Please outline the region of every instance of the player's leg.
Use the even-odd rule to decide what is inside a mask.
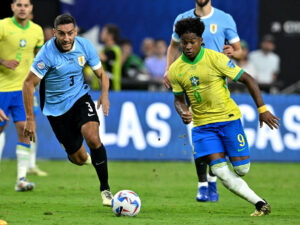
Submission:
[[[39,176],[47,176],[48,174],[48,173],[42,170],[37,166],[36,162],[36,158],[38,142],[38,136],[36,131],[35,142],[30,141],[30,157],[29,162],[28,169],[27,173],[29,174],[33,174]],[[34,97],[34,107],[33,109],[35,117],[36,115],[39,111],[39,107],[37,98],[35,92]]]
[[[0,162],[2,158],[2,155],[5,144],[5,138],[6,136],[4,131],[3,133],[4,127],[5,126],[1,126],[2,124],[0,123]]]
[[[207,183],[206,172],[206,161],[202,158],[203,156],[218,152],[224,152],[225,150],[217,132],[215,132],[215,128],[216,124],[211,124],[207,125],[192,128],[192,136],[194,151],[194,157],[195,159],[197,172],[199,180],[198,187],[198,191],[196,196],[196,200],[201,202],[210,200],[211,201],[218,201],[218,195],[216,187],[216,177],[214,176],[213,178],[209,177],[210,181],[209,179]],[[201,164],[200,167],[197,167],[197,164]],[[209,194],[209,188],[212,191]]]
[[[210,164],[212,168],[213,173],[218,176],[223,176],[222,181],[225,186],[231,191],[245,199],[254,204],[258,212],[255,214],[260,215],[264,215],[270,213],[270,205],[261,198],[252,190],[251,190],[247,184],[240,176],[243,176],[248,173],[250,166],[250,154],[248,145],[246,137],[240,121],[239,119],[235,121],[231,121],[220,129],[220,132],[224,146],[231,162],[234,170],[236,174],[229,170],[227,163],[220,160],[210,159]]]
[[[24,128],[26,119],[25,108],[24,110],[22,91],[10,92],[12,98],[10,105],[11,113],[16,129],[18,137],[18,140],[16,148],[17,162],[17,182],[15,188],[16,191],[26,191],[31,190],[35,187],[34,183],[28,182],[26,179],[28,165],[30,153],[30,142],[29,138],[24,136]]]
[[[25,123],[24,121],[17,121],[19,122],[15,122],[16,130],[17,130],[18,140],[16,148],[17,164],[17,182],[15,186],[15,190],[18,191],[29,191],[34,189],[35,185],[34,183],[30,182],[28,182],[26,178],[28,165],[30,154],[30,142],[28,138],[24,136],[23,132]]]
[[[198,178],[198,189],[197,193],[196,198],[197,201],[204,202],[208,201],[208,186],[206,170],[207,170],[207,165],[205,161],[200,157],[199,157],[194,160],[197,174]]]
[[[96,109],[94,103],[91,98],[87,93],[86,95],[79,99],[74,106],[73,110],[78,118],[78,125],[80,128],[81,133],[85,139],[90,149],[92,163],[97,173],[100,183],[100,188],[103,205],[107,206],[111,206],[112,195],[110,189],[108,182],[108,177],[107,158],[106,151],[104,146],[101,142],[99,134],[99,120]]]
[[[86,141],[88,146],[89,146],[93,165],[96,171],[101,185],[100,186],[101,195],[103,200],[103,205],[110,206],[111,206],[112,195],[110,191],[110,188],[108,182],[108,172],[107,159],[106,150],[104,146],[101,142],[99,135],[99,123],[95,122],[90,122],[86,123],[82,126],[81,131]]]

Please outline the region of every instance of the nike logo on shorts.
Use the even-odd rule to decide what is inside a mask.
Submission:
[[[89,118],[90,117],[96,114],[92,113],[88,113]]]

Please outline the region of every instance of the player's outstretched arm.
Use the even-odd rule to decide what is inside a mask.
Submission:
[[[264,104],[262,96],[259,88],[254,78],[247,73],[245,71],[241,76],[238,81],[244,83],[247,87],[258,109],[259,115],[260,127],[262,127],[264,122],[265,123],[272,129],[274,128],[278,129],[279,125],[279,121],[280,119],[267,110],[267,108]]]
[[[177,112],[181,118],[184,124],[189,124],[192,120],[192,113],[190,112],[188,107],[185,102],[185,98],[184,95],[175,95],[174,104]]]
[[[104,70],[103,67],[100,68],[94,71],[96,75],[98,78],[100,84],[102,88],[101,89],[101,95],[99,99],[98,98],[97,109],[101,108],[100,107],[101,104],[105,116],[108,116],[109,112],[109,109],[110,105],[108,97],[109,85],[109,79]]]
[[[164,86],[169,89],[170,87],[171,89],[171,84],[169,78],[169,71],[168,73],[169,68],[173,62],[177,59],[180,53],[179,50],[179,43],[174,41],[175,40],[171,39],[171,42],[169,46],[168,45],[166,60],[166,66],[163,83],[164,83]]]
[[[39,84],[40,80],[40,78],[36,76],[33,72],[30,71],[24,82],[23,87],[23,99],[26,115],[26,121],[24,129],[24,135],[25,137],[29,137],[31,141],[35,142],[35,128],[36,128],[34,116],[33,109],[34,88]]]

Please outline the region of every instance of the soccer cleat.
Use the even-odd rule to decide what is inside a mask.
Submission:
[[[103,206],[109,206],[111,207],[112,206],[112,202],[113,196],[112,194],[109,190],[105,190],[101,192],[102,202]]]
[[[20,178],[17,182],[15,186],[15,191],[22,192],[26,191],[30,191],[34,189],[35,185],[34,183],[30,182],[27,181],[26,178],[22,177],[23,178]]]
[[[255,212],[250,215],[253,216],[262,216],[267,215],[271,213],[271,208],[269,204],[265,201],[266,202],[260,201],[259,202],[255,204],[256,208]]]
[[[208,199],[209,197],[208,201],[217,202],[219,198],[219,195],[217,191],[217,183],[215,182],[208,182]]]
[[[31,174],[39,176],[48,176],[48,173],[44,171],[43,171],[36,166],[37,167],[31,168],[30,168],[27,170],[27,174]]]
[[[208,201],[208,187],[204,186],[200,186],[202,187],[199,187],[196,197],[196,200],[200,202],[204,202]]]

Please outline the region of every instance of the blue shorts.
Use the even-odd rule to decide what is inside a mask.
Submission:
[[[14,122],[23,121],[27,120],[26,119],[26,116],[23,101],[22,91],[14,91],[12,92],[0,92],[0,107],[5,113],[8,117],[11,113]],[[4,126],[6,123],[6,121],[2,121],[4,122],[0,122],[0,127]]]
[[[194,158],[197,159],[197,158],[216,153],[224,152],[226,156],[231,157],[246,156],[250,155],[248,143],[241,123],[240,119],[232,121],[214,123],[196,127],[192,128],[192,139],[194,150]]]

